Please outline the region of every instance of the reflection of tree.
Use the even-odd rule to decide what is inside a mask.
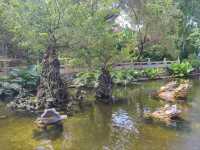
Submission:
[[[54,140],[61,137],[63,132],[63,125],[61,124],[57,124],[55,125],[54,125],[50,127],[45,130],[34,130],[33,133],[33,138],[41,140],[40,139],[50,140],[48,139]]]
[[[142,94],[143,94],[141,90],[140,89],[139,96],[140,94],[139,98],[140,97],[138,100],[139,107],[140,113],[140,118],[143,118],[144,114],[144,103],[142,99]]]
[[[97,144],[102,145],[106,145],[109,140],[111,130],[110,127],[112,115],[112,106],[110,105],[105,105],[100,103],[96,105],[90,113],[89,115],[91,123],[92,123],[92,130],[91,132],[95,133],[95,139],[93,140],[100,142]]]
[[[144,90],[142,88],[138,88],[137,95],[136,94],[136,99],[137,111],[139,119],[143,119],[144,113],[144,100],[143,102],[144,96]]]

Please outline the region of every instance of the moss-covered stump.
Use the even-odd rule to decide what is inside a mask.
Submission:
[[[42,71],[40,79],[40,83],[38,88],[37,97],[37,107],[39,107],[41,109],[50,108],[54,107],[55,108],[67,108],[70,100],[70,98],[68,95],[67,90],[61,78],[60,73],[60,63],[57,56],[56,51],[53,47],[49,47],[47,50],[46,54],[44,56],[42,64]]]
[[[98,85],[96,91],[96,97],[98,101],[105,103],[112,103],[112,80],[109,70],[107,68],[103,67],[101,71],[101,73],[98,79]]]
[[[164,86],[160,88],[160,89],[157,93],[158,97],[164,100],[168,101],[173,102],[177,100],[186,100],[187,98],[188,93],[191,86],[188,80],[185,80],[180,83],[179,83],[175,81],[170,82]]]

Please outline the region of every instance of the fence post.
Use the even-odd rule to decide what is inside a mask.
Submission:
[[[181,64],[180,63],[180,59],[178,55],[177,63]]]
[[[151,62],[150,58],[147,58],[147,62],[148,60],[147,64],[150,65],[151,63]]]
[[[164,65],[167,65],[167,62],[165,57],[163,60]]]

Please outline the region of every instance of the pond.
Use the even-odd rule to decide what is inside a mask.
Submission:
[[[163,101],[156,100],[151,97],[151,93],[165,83],[165,81],[152,81],[129,87],[120,87],[114,89],[114,95],[124,100],[124,104],[117,104],[113,106],[109,106],[97,103],[89,110],[69,118],[63,122],[63,127],[57,126],[58,127],[53,127],[44,132],[37,129],[34,124],[35,117],[24,114],[13,114],[6,112],[4,103],[0,103],[0,116],[7,114],[9,116],[0,119],[0,149],[5,150],[44,150],[44,146],[48,150],[175,150],[179,149],[184,150],[199,150],[200,146],[200,106],[200,80],[196,79],[191,81],[193,84],[188,100],[187,104],[182,104],[184,121],[175,122],[175,123],[169,126],[162,124],[146,122],[143,118],[144,111],[155,110],[156,108],[165,104]],[[93,99],[93,91],[88,95],[88,99]]]

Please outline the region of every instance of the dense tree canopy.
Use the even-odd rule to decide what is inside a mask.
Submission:
[[[23,56],[38,58],[48,46],[53,45],[58,50],[62,50],[60,55],[66,55],[72,58],[81,64],[85,64],[90,67],[113,62],[113,61],[135,59],[149,57],[153,59],[162,59],[167,56],[170,59],[175,59],[180,53],[184,58],[191,53],[199,51],[196,45],[198,41],[193,38],[199,27],[199,5],[198,0],[193,0],[189,2],[186,0],[167,0],[163,1],[159,0],[152,0],[148,1],[142,0],[127,1],[109,0],[98,1],[94,0],[90,1],[54,0],[7,0],[9,1],[2,0],[0,9],[1,31],[0,41],[1,45],[1,51],[7,49],[9,55],[14,56],[20,53]],[[120,15],[124,10],[131,19],[136,30],[126,28],[122,28],[115,24],[115,18]]]

